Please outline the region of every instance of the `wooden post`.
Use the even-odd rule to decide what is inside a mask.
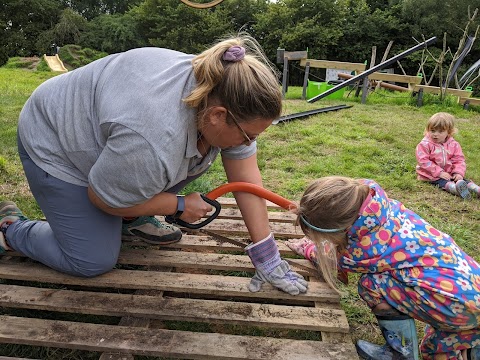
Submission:
[[[306,95],[308,83],[309,70],[310,66],[310,62],[307,61],[305,69],[305,73],[304,78],[302,96],[302,100],[304,100],[306,99]]]
[[[282,95],[284,99],[285,97],[285,95],[288,89],[288,58],[286,57],[284,57],[283,62],[284,66],[283,70],[282,89]]]
[[[366,103],[366,99],[368,94],[369,88],[369,81],[368,76],[364,78],[363,83],[362,94],[362,98],[361,103],[364,104]],[[374,67],[375,66],[376,58],[376,46],[372,46],[372,51],[370,65],[370,69]]]
[[[362,96],[361,103],[364,104],[366,103],[366,100],[369,89],[369,81],[368,76],[363,79],[362,90]]]
[[[420,89],[417,95],[417,107],[421,107],[423,103],[423,93],[424,93],[423,89]]]

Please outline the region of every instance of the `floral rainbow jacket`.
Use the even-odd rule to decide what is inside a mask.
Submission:
[[[466,303],[471,300],[477,303],[471,306],[480,306],[480,265],[462,250],[449,235],[437,230],[415,213],[407,208],[400,202],[389,198],[381,187],[375,182],[371,180],[364,180],[371,190],[371,200],[367,200],[364,208],[357,219],[347,233],[348,237],[348,244],[346,249],[339,257],[339,267],[350,272],[384,274],[393,277],[407,286],[427,289],[432,292],[438,292],[449,298]]]
[[[455,174],[459,174],[463,177],[465,176],[466,168],[465,158],[460,145],[453,137],[449,136],[443,144],[439,144],[432,141],[427,134],[416,147],[416,155],[417,163],[416,170],[418,179],[425,181],[434,181],[440,179],[440,172],[446,172],[452,175]]]

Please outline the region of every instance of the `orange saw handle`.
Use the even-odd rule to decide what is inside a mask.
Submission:
[[[243,182],[233,182],[222,185],[205,195],[201,195],[204,200],[205,201],[215,207],[215,212],[202,222],[193,224],[184,221],[180,219],[177,219],[170,215],[166,216],[165,219],[168,223],[173,223],[191,229],[198,229],[208,224],[216,218],[219,214],[221,209],[221,204],[215,199],[229,192],[248,192],[270,201],[287,210],[292,210],[296,208],[296,204],[260,186],[254,184]]]
[[[251,183],[241,182],[232,182],[220,186],[217,188],[211,191],[206,195],[208,198],[213,200],[229,192],[248,192],[270,201],[274,203],[287,210],[292,210],[297,208],[297,205],[289,200],[260,186]]]

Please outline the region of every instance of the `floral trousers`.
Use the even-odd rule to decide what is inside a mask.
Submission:
[[[387,272],[379,274],[363,274],[359,280],[358,287],[359,295],[368,305],[372,309],[380,303],[387,303],[397,310],[417,320],[426,323],[425,334],[419,346],[424,360],[458,360],[458,353],[462,350],[480,346],[480,294],[475,295],[473,299],[462,300],[450,298],[436,291],[432,291],[419,287],[408,287]]]

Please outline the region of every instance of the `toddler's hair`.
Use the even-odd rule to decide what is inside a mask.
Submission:
[[[205,110],[209,98],[215,99],[220,105],[225,107],[241,122],[257,119],[276,119],[281,115],[282,107],[282,95],[280,85],[277,77],[278,73],[263,52],[257,41],[246,33],[241,33],[235,37],[224,39],[195,57],[192,61],[194,74],[197,81],[197,86],[188,97],[184,100],[189,106],[198,108],[199,112]],[[242,46],[246,51],[244,58],[238,61],[232,61],[224,60],[223,54],[233,46]]]
[[[360,207],[369,194],[370,188],[361,180],[338,176],[330,176],[317,179],[308,186],[301,199],[297,212],[296,224],[301,226],[304,233],[316,244],[319,267],[320,272],[327,283],[334,289],[339,291],[336,285],[337,263],[337,253],[345,249],[348,241],[346,232],[359,216]],[[302,221],[301,216],[310,224],[321,229],[346,229],[337,232],[329,233],[315,231]]]
[[[454,134],[458,131],[455,127],[455,117],[448,113],[444,112],[440,112],[431,116],[426,126],[425,133],[427,133],[432,130],[447,131],[450,136]]]

